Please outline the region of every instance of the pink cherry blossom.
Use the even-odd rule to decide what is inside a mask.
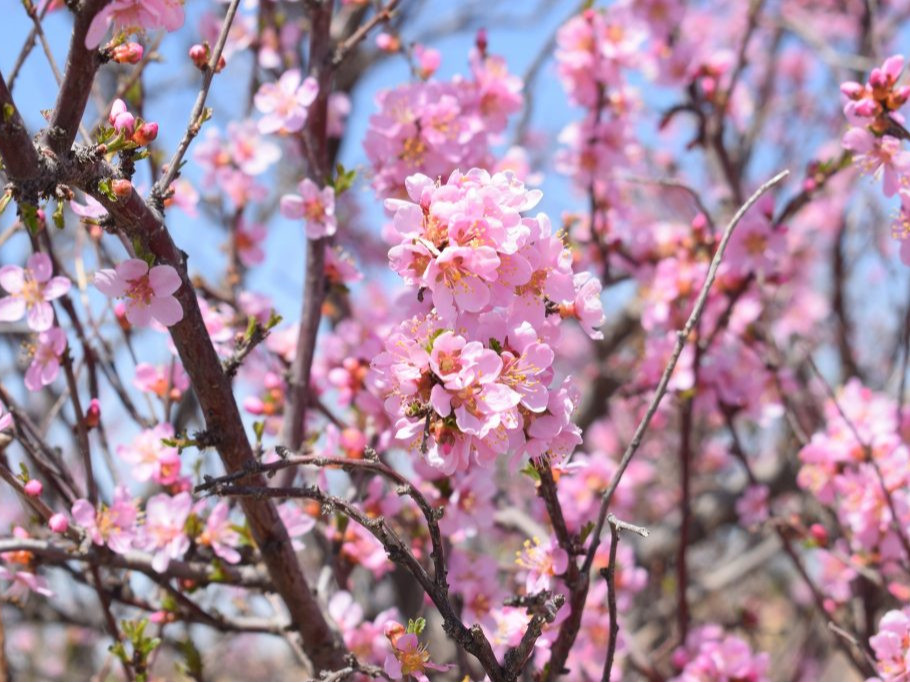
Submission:
[[[38,252],[29,257],[25,268],[11,265],[0,267],[0,286],[10,294],[0,299],[0,322],[14,322],[20,320],[25,314],[30,328],[37,332],[47,331],[53,325],[54,317],[51,301],[69,292],[71,284],[68,278],[61,276],[52,277],[53,269],[50,258],[46,253]]]
[[[117,265],[116,269],[105,269],[97,272],[94,279],[95,285],[102,293],[109,297],[126,297],[126,318],[132,324],[138,326],[147,326],[154,320],[165,326],[170,326],[179,322],[183,317],[183,309],[179,302],[173,295],[181,286],[182,282],[176,270],[170,265],[157,265],[150,269],[147,263],[140,259],[129,259]]]
[[[184,24],[184,0],[112,0],[99,11],[92,20],[85,38],[85,45],[89,50],[98,47],[110,27],[113,23],[114,30],[129,33],[163,28],[169,31],[175,31]]]
[[[910,608],[905,607],[901,610],[891,610],[884,614],[879,622],[879,628],[877,633],[868,640],[875,654],[877,672],[883,681],[906,681],[910,675]]]
[[[910,173],[910,152],[902,149],[901,141],[888,135],[878,138],[866,129],[854,127],[845,134],[843,140],[843,146],[855,153],[855,161],[865,173],[874,174],[882,173],[883,179],[883,191],[886,197],[890,197],[897,193],[901,186],[901,178]]]
[[[420,644],[418,637],[415,633],[406,633],[404,627],[396,622],[388,622],[385,627],[385,634],[392,647],[392,654],[387,657],[384,666],[385,672],[394,680],[401,680],[412,677],[420,681],[427,681],[425,671],[446,671],[450,667],[437,665],[430,661],[430,655],[425,646]]]
[[[287,194],[282,196],[280,204],[281,213],[284,217],[292,219],[305,219],[307,237],[311,239],[317,239],[335,234],[337,227],[337,222],[335,216],[335,193],[332,187],[319,188],[311,179],[305,178],[298,186],[299,194]]]
[[[37,391],[53,382],[59,373],[61,357],[67,345],[67,338],[65,332],[57,326],[39,334],[32,361],[25,375],[25,385],[31,391]]]
[[[301,72],[297,69],[292,69],[283,73],[277,83],[263,83],[254,97],[255,107],[265,115],[259,121],[259,130],[265,134],[281,132],[293,133],[301,130],[306,122],[309,107],[317,97],[318,85],[314,77],[306,77],[301,83]]]
[[[766,520],[769,515],[768,504],[769,490],[766,485],[754,485],[747,488],[739,499],[736,504],[736,510],[742,524],[747,527],[754,526]]]
[[[215,554],[228,563],[235,564],[241,560],[240,554],[236,549],[240,541],[240,535],[234,528],[229,518],[230,508],[226,502],[222,501],[215,505],[207,518],[204,529],[197,539],[197,544],[210,546]]]
[[[2,431],[11,428],[13,425],[13,419],[12,414],[8,412],[5,406],[0,401],[0,431]]]
[[[153,553],[152,568],[158,572],[165,572],[171,559],[180,559],[189,548],[191,542],[185,532],[184,527],[192,509],[192,499],[189,493],[183,492],[172,497],[166,494],[160,494],[150,497],[145,508],[146,522],[142,529],[145,540],[145,549]]]
[[[181,462],[177,448],[164,445],[162,440],[173,438],[174,434],[173,427],[168,423],[162,423],[151,429],[144,430],[127,445],[121,445],[117,447],[117,455],[132,466],[131,475],[136,481],[143,482],[152,479],[160,484],[165,485],[173,484],[179,478]]]
[[[516,553],[517,558],[515,563],[527,571],[525,586],[528,594],[532,595],[554,587],[554,579],[568,569],[569,557],[565,550],[560,547],[555,539],[551,539],[543,545],[537,537],[532,540],[526,540],[522,551]]]
[[[168,364],[155,366],[148,363],[140,363],[136,366],[133,384],[139,390],[152,393],[163,399],[168,397],[172,400],[179,400],[180,396],[189,388],[189,378],[179,361],[175,360]]]
[[[88,500],[80,499],[75,501],[71,510],[73,520],[82,527],[95,545],[107,545],[113,552],[123,554],[132,549],[138,540],[138,529],[137,525],[139,514],[136,501],[124,485],[120,485],[115,488],[112,505],[102,505],[96,510]]]

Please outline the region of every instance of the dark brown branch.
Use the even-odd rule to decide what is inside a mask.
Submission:
[[[288,380],[287,398],[281,435],[282,444],[292,450],[299,449],[304,437],[311,371],[326,292],[325,253],[329,238],[307,239],[305,282],[295,355]],[[315,78],[319,87],[317,97],[310,106],[304,136],[304,144],[310,159],[310,175],[320,187],[328,182],[330,174],[327,141],[327,109],[333,71],[329,63],[332,2],[311,2],[310,7],[311,32],[309,60],[311,77]]]
[[[69,151],[75,137],[87,104],[96,72],[101,64],[101,56],[97,49],[89,50],[85,44],[85,38],[94,16],[106,5],[108,0],[85,0],[80,6],[76,16],[63,80],[48,127],[43,137],[43,141],[56,155],[62,155]]]
[[[516,680],[510,671],[499,664],[490,644],[479,625],[467,628],[457,615],[449,599],[447,587],[438,585],[395,531],[383,517],[370,518],[350,502],[338,497],[330,495],[315,486],[281,487],[216,485],[213,494],[239,498],[243,500],[252,499],[260,500],[272,498],[287,499],[303,498],[316,501],[326,509],[340,512],[373,535],[383,546],[390,560],[409,571],[433,602],[443,619],[443,627],[447,635],[468,652],[476,657],[491,680]]]

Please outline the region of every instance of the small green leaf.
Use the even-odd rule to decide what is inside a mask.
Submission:
[[[540,475],[536,468],[529,461],[519,472],[528,476],[534,481],[539,484],[540,480]]]
[[[8,123],[12,119],[15,114],[15,107],[10,103],[5,103],[2,110],[3,122]]]
[[[590,534],[593,530],[595,525],[593,521],[588,521],[581,530],[579,538],[581,543],[584,544]]]
[[[184,660],[178,665],[184,674],[197,681],[201,681],[205,680],[202,655],[191,639],[187,639],[178,643],[178,648]]]
[[[426,626],[426,619],[420,617],[416,619],[409,619],[406,633],[420,635],[424,630]]]
[[[53,220],[55,225],[58,229],[63,229],[65,224],[64,219],[64,205],[63,201],[58,200],[54,211],[52,215]]]
[[[106,178],[98,182],[98,190],[109,200],[114,202],[118,201],[117,197],[113,192],[111,183],[111,179]]]
[[[32,235],[38,234],[39,226],[38,209],[36,205],[24,202],[19,203],[19,213],[22,221]]]

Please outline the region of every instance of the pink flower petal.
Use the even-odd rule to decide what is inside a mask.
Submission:
[[[30,328],[37,332],[42,332],[48,330],[52,327],[54,320],[54,312],[52,307],[48,302],[41,301],[29,308],[27,315],[27,322]]]
[[[117,265],[116,270],[117,276],[126,281],[133,280],[140,278],[147,274],[149,270],[149,266],[144,260],[138,259],[129,259]]]
[[[29,257],[27,264],[28,269],[32,271],[33,278],[39,282],[46,282],[51,276],[53,271],[51,261],[48,255],[42,252],[38,252]]]
[[[20,320],[26,312],[26,305],[24,299],[17,297],[7,296],[0,299],[0,321],[5,322],[14,322]]]
[[[104,269],[97,272],[94,277],[94,284],[97,289],[107,296],[113,298],[124,296],[126,292],[127,288],[126,282],[118,276],[114,269]]]
[[[166,296],[153,299],[149,306],[150,313],[157,321],[166,326],[171,326],[179,322],[183,317],[183,310],[181,305],[174,296]]]
[[[160,265],[152,268],[149,273],[149,282],[156,296],[164,296],[171,295],[179,289],[182,283],[180,276],[172,266],[166,265]]]
[[[24,271],[21,267],[13,265],[9,265],[0,268],[0,284],[6,292],[15,293],[20,291],[24,285]]]

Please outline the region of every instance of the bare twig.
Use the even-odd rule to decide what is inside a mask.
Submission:
[[[198,134],[204,119],[203,115],[209,90],[224,49],[240,0],[232,0],[227,8],[218,39],[216,43],[204,72],[202,85],[190,115],[186,130],[162,177],[155,183],[150,196],[158,205],[158,210],[163,212],[163,202],[170,186],[179,173],[182,160],[192,141]]]

